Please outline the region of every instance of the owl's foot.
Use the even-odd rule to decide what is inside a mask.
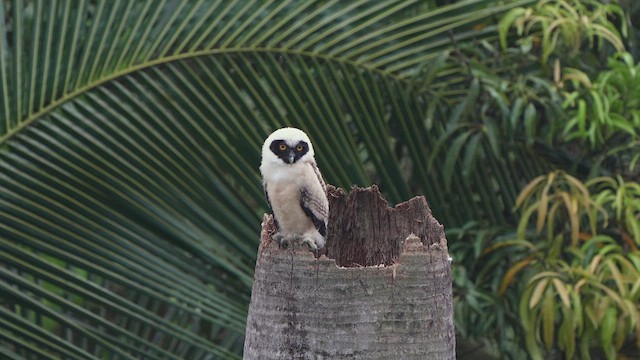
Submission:
[[[309,247],[311,251],[317,252],[320,249],[324,247],[325,243],[325,238],[318,233],[316,232],[311,232],[302,237],[300,242],[304,245],[305,244]]]
[[[305,237],[300,240],[301,244],[305,245],[305,244],[309,247],[311,251],[316,251],[318,250],[318,246],[314,240],[315,239],[313,239],[309,237]]]
[[[287,248],[289,244],[289,241],[286,236],[285,236],[280,233],[275,233],[272,237],[272,239],[276,241],[279,245],[279,246],[283,248]]]
[[[271,237],[278,243],[280,247],[284,249],[288,248],[290,244],[297,243],[308,246],[311,251],[316,251],[324,247],[325,243],[325,238],[317,234],[319,236],[294,234],[288,235],[284,235],[278,232]]]
[[[291,243],[298,242],[301,238],[300,236],[296,234],[287,236],[282,234],[278,232],[272,236],[272,239],[276,241],[279,245],[281,248],[286,249]]]

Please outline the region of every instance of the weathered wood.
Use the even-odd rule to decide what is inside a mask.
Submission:
[[[317,258],[305,248],[295,246],[281,250],[271,237],[275,229],[271,216],[265,214],[248,318],[244,354],[244,359],[455,359],[455,345],[450,263],[443,228],[433,217],[424,197],[416,197],[391,209],[376,188],[355,189],[347,196],[342,190],[330,187],[329,192],[331,213],[325,254]]]

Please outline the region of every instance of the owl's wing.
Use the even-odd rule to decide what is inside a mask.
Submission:
[[[269,209],[273,210],[272,205],[270,201],[269,196],[267,190],[266,184],[264,182],[263,184],[263,189],[265,198],[269,207]]]
[[[326,195],[327,188],[326,190],[326,184],[314,160],[312,163],[311,161],[311,165],[314,172],[317,177],[323,191]]]
[[[303,187],[300,189],[301,193],[301,206],[304,212],[312,221],[315,227],[322,236],[326,237],[327,232],[328,214],[328,202],[326,194],[326,185],[315,163],[312,163],[312,166],[321,186],[320,189],[311,187]]]
[[[273,211],[273,209],[267,190],[266,184],[263,183],[263,187],[264,195],[270,210]],[[273,216],[273,221],[277,229],[279,226],[277,220],[276,221],[275,216]]]

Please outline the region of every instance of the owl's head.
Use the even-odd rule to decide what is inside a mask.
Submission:
[[[263,145],[262,150],[262,163],[275,163],[292,165],[302,162],[312,161],[314,157],[314,152],[313,147],[306,133],[301,130],[296,128],[287,127],[276,130],[268,136]]]

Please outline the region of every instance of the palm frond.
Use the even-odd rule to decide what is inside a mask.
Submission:
[[[316,145],[320,165],[329,182],[346,188],[378,182],[393,203],[426,192],[437,216],[448,224],[462,223],[483,211],[469,193],[489,199],[496,196],[494,178],[511,176],[486,169],[488,181],[473,185],[460,176],[453,177],[454,194],[442,194],[442,160],[428,167],[428,155],[445,126],[423,127],[432,93],[414,85],[426,65],[456,44],[496,36],[486,19],[531,1],[496,2],[487,0],[469,0],[433,10],[416,1],[205,1],[18,0],[0,2],[0,176],[0,349],[9,356],[81,358],[235,358],[241,350],[260,220],[265,207],[258,171],[261,142],[272,129],[291,124],[307,130]],[[434,88],[445,86],[449,74],[433,76]]]

